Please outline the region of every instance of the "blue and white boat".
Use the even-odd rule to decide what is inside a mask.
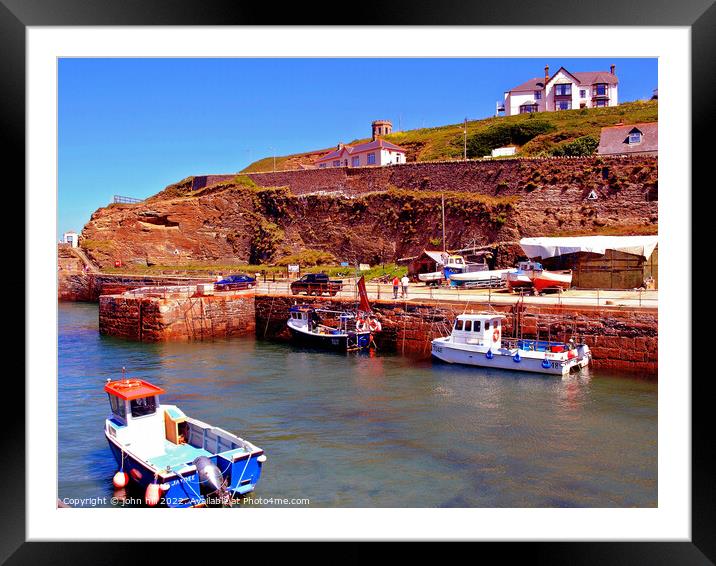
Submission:
[[[294,342],[313,347],[344,352],[359,351],[369,349],[373,341],[373,333],[381,330],[380,323],[374,318],[369,317],[365,318],[360,315],[345,311],[335,311],[328,309],[319,309],[304,305],[295,305],[290,308],[287,324]]]
[[[502,321],[506,316],[493,313],[458,315],[450,335],[432,340],[432,356],[445,362],[518,371],[534,372],[565,376],[588,365],[591,358],[591,353],[588,345],[572,342],[560,342],[509,338],[502,340]]]
[[[266,459],[263,450],[231,433],[185,415],[177,406],[160,404],[157,397],[165,393],[164,389],[140,379],[125,378],[115,381],[108,381],[103,387],[109,398],[111,413],[105,422],[105,435],[119,468],[114,480],[115,487],[121,488],[131,481],[145,490],[145,502],[151,506],[161,504],[169,507],[230,506],[237,497],[254,490]]]

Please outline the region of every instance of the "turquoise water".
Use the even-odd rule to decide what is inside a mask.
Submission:
[[[140,344],[98,335],[96,304],[59,304],[59,498],[111,500],[116,465],[103,436],[103,424],[110,408],[102,388],[106,378],[120,378],[123,365],[131,376],[144,378],[167,389],[163,401],[177,405],[187,414],[238,434],[265,450],[268,460],[252,500],[273,507],[278,500],[308,499],[313,507],[615,507],[657,506],[657,383],[593,369],[566,379],[415,361],[395,355],[343,356],[246,338],[187,344]]]

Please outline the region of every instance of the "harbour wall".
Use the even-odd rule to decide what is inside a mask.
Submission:
[[[567,339],[573,335],[584,341],[592,349],[594,366],[644,373],[656,377],[658,365],[658,313],[653,309],[642,309],[630,307],[576,307],[531,305],[492,305],[473,302],[468,303],[392,301],[379,300],[371,303],[375,314],[382,324],[382,331],[375,336],[378,349],[418,358],[430,358],[432,339],[448,334],[456,316],[465,312],[492,310],[506,315],[503,331],[506,336],[559,340]],[[288,308],[296,302],[296,297],[257,295],[255,304],[256,314],[256,334],[259,339],[286,340],[290,338],[286,325]],[[299,302],[337,310],[355,307],[355,300],[307,298]]]
[[[130,290],[146,287],[152,287],[170,285],[190,285],[213,281],[211,277],[197,277],[135,276],[89,273],[85,273],[80,270],[76,271],[65,270],[58,272],[58,300],[72,302],[79,301],[98,302],[101,295],[109,295],[120,294]]]
[[[145,342],[180,341],[200,341],[249,334],[255,332],[255,296],[253,292],[244,291],[202,296],[197,296],[195,292],[158,292],[152,293],[104,295],[99,298],[99,330],[101,334]]]
[[[573,336],[589,345],[593,352],[593,366],[644,373],[656,377],[658,365],[658,314],[656,310],[633,307],[606,307],[522,304],[502,305],[475,302],[407,301],[375,300],[372,306],[383,330],[374,337],[379,350],[417,358],[430,358],[432,338],[448,335],[457,314],[490,310],[504,314],[504,335],[538,339],[565,340]],[[298,299],[288,295],[262,295],[247,291],[201,296],[185,292],[148,292],[135,294],[104,295],[99,298],[99,329],[101,334],[146,342],[171,341],[199,341],[255,333],[258,339],[287,341],[290,337],[286,324],[288,310]],[[356,304],[352,299],[304,297],[298,302],[332,310],[352,309]]]

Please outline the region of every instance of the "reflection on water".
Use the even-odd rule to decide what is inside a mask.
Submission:
[[[254,498],[309,498],[311,506],[380,507],[488,507],[657,506],[657,384],[592,369],[567,379],[422,362],[391,355],[344,356],[245,338],[193,344],[141,344],[98,336],[96,304],[62,304],[59,309],[59,497],[113,497],[112,476],[116,469],[102,432],[109,405],[102,389],[105,379],[119,377],[123,365],[131,375],[147,379],[166,388],[165,402],[178,404],[187,414],[238,434],[265,449],[268,459]]]

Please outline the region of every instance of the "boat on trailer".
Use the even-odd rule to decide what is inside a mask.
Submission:
[[[573,340],[562,342],[508,338],[502,339],[502,321],[506,316],[494,313],[460,314],[455,321],[450,335],[432,340],[432,355],[443,362],[485,367],[565,376],[588,365],[592,354],[587,344],[576,344]]]
[[[166,392],[162,388],[140,379],[124,378],[116,381],[108,380],[104,387],[109,399],[111,413],[105,422],[105,436],[119,469],[113,480],[115,488],[123,488],[131,481],[145,490],[145,502],[151,506],[159,504],[169,507],[230,506],[237,496],[253,491],[260,477],[266,458],[263,450],[231,433],[185,415],[176,405],[159,404],[158,397]]]

